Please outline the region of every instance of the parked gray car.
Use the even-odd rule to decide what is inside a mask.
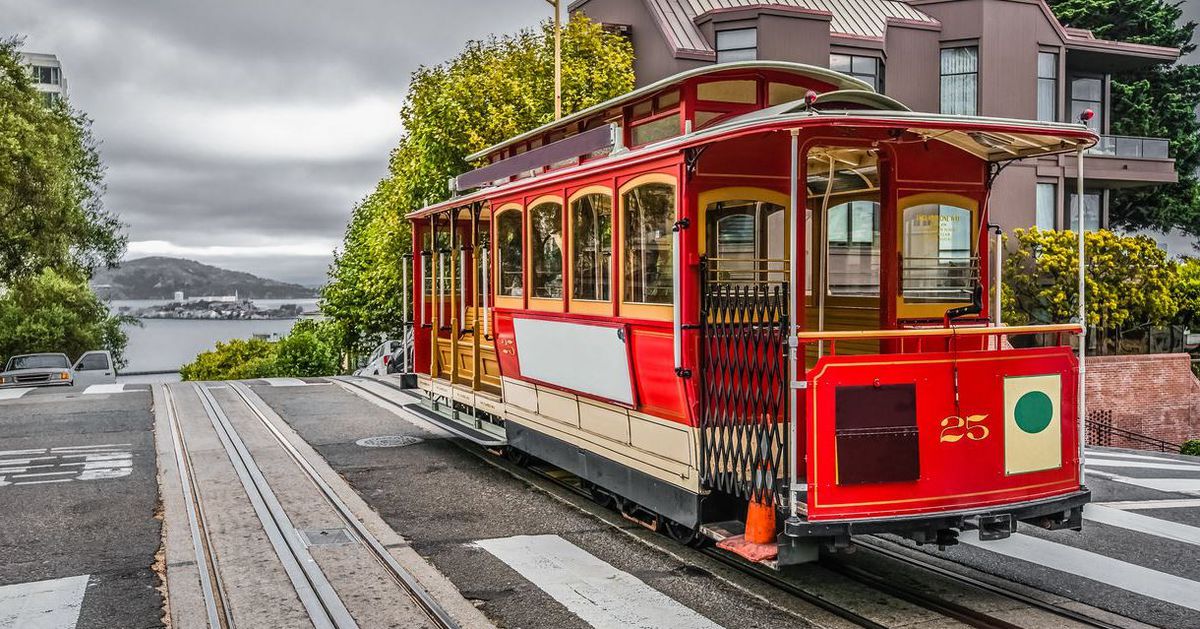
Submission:
[[[3,372],[0,372],[0,388],[58,386],[73,386],[74,376],[71,363],[66,355],[61,353],[40,353],[14,356],[8,360]]]

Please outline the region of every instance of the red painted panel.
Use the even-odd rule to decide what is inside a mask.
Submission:
[[[808,516],[812,521],[924,514],[1024,501],[1071,492],[1079,489],[1077,423],[1077,361],[1068,347],[1039,349],[851,357],[825,357],[809,372],[807,396],[807,440]],[[838,485],[835,432],[835,393],[837,385],[875,386],[910,383],[916,384],[921,478],[917,481],[860,485]],[[1060,402],[1062,465],[1059,469],[1011,475],[1005,474],[1003,381],[1006,376],[1061,374],[1062,398]],[[960,435],[955,418],[983,416],[970,436]]]

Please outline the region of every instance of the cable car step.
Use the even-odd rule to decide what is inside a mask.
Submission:
[[[414,404],[406,406],[406,408],[452,433],[484,447],[497,447],[507,445],[507,438],[479,429],[460,420],[457,420],[422,406]]]
[[[700,529],[703,534],[715,540],[717,547],[736,554],[750,562],[763,564],[775,569],[775,561],[778,555],[778,545],[774,543],[758,544],[746,541],[744,533],[746,525],[740,521],[726,521],[701,525]]]

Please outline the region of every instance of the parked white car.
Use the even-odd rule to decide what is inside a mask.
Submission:
[[[61,353],[38,353],[13,356],[9,359],[0,375],[0,388],[28,387],[71,386],[73,382],[73,372],[67,356]]]
[[[352,373],[357,376],[382,376],[391,373],[395,370],[393,365],[401,345],[400,341],[388,340],[377,346],[361,367]]]
[[[105,350],[85,352],[76,362],[72,369],[74,376],[74,386],[85,388],[94,384],[106,384],[115,383],[117,378],[117,372],[110,352]]]

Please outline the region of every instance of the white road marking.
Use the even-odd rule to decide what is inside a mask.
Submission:
[[[264,380],[271,386],[278,387],[309,386],[309,383],[297,378],[267,378]]]
[[[1093,458],[1087,458],[1085,464],[1088,468],[1093,467],[1132,468],[1167,470],[1179,470],[1200,473],[1200,466],[1186,463],[1150,462],[1126,460],[1104,460]]]
[[[1182,542],[1200,546],[1200,528],[1188,525],[1094,504],[1087,504],[1084,508],[1083,517],[1092,521]]]
[[[75,629],[88,581],[90,575],[80,575],[66,578],[0,586],[0,629]]]
[[[105,394],[125,392],[125,383],[115,383],[113,384],[94,384],[87,387],[83,394]]]
[[[12,388],[8,389],[0,389],[0,400],[5,400],[16,399],[21,397],[34,389],[32,388]]]
[[[127,449],[130,444],[98,444],[86,446],[71,446],[21,452],[19,457],[0,457],[0,487],[54,482],[81,481],[120,478],[132,474],[132,453]],[[52,476],[69,476],[69,478],[47,479]],[[50,455],[34,457],[28,453]]]
[[[718,625],[631,575],[614,567],[556,535],[538,535],[482,540],[475,544],[503,561],[590,625],[599,629],[636,627],[640,629],[666,628],[687,629],[721,629]]]
[[[44,452],[44,449],[26,449],[24,450],[14,450],[0,451],[0,457],[6,456],[35,454],[39,453]]]
[[[1185,508],[1200,508],[1200,499],[1165,499],[1161,500],[1147,500],[1117,501],[1097,503],[1091,503],[1097,505],[1124,510],[1143,510],[1162,509]]]
[[[960,541],[982,549],[1092,580],[1190,609],[1200,611],[1200,596],[1195,595],[1200,589],[1200,582],[1154,570],[1081,549],[1021,534],[1015,534],[1006,539],[984,542],[979,541],[977,531],[966,531],[960,537]]]
[[[1163,462],[1170,462],[1191,463],[1187,461],[1181,461],[1169,457],[1144,454],[1138,454],[1119,452],[1096,451],[1088,450],[1085,454],[1085,459],[1090,460],[1094,458],[1136,459]],[[1200,463],[1194,463],[1194,465],[1200,465]]]
[[[1088,475],[1096,476],[1114,481],[1170,493],[1180,493],[1200,496],[1200,478],[1133,478],[1096,470],[1088,470]]]

